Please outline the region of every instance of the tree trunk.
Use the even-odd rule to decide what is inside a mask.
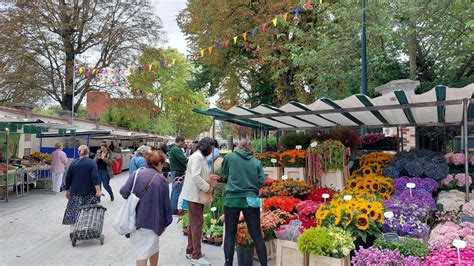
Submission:
[[[417,49],[416,28],[415,23],[413,17],[412,15],[408,24],[408,45],[409,65],[410,71],[409,75],[410,79],[415,80],[417,79]]]

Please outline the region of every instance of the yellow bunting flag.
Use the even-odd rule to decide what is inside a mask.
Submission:
[[[172,62],[173,66],[176,62],[176,59],[173,59]]]
[[[277,25],[277,18],[274,18],[272,21],[274,26],[276,27]]]
[[[84,68],[82,67],[80,68],[79,69],[79,73],[82,74],[84,70]]]
[[[209,54],[212,54],[213,47],[211,46],[207,48],[209,49],[208,50]]]
[[[288,13],[285,13],[283,16],[284,20],[287,21],[288,17]]]
[[[200,53],[202,58],[204,55],[204,49],[201,49]]]
[[[247,32],[245,32],[242,34],[244,41],[244,43],[247,39]]]
[[[153,66],[153,64],[150,64],[149,67],[149,71],[151,71]]]
[[[232,39],[234,40],[234,44],[238,43],[237,42],[238,36],[236,36]]]

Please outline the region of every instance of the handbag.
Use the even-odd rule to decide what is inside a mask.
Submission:
[[[138,169],[135,173],[132,187],[130,195],[121,207],[112,225],[115,230],[121,235],[126,235],[136,231],[136,208],[140,200],[140,199],[149,188],[153,179],[157,174],[156,174],[149,180],[147,185],[145,189],[139,195],[139,197],[133,193],[136,182],[137,177],[140,169]]]
[[[259,208],[261,207],[262,199],[260,197],[256,196],[247,196],[246,199],[248,206],[252,208]],[[258,176],[257,178],[257,185],[258,183]]]

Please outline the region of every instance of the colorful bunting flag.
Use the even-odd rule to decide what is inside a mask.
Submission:
[[[238,36],[234,36],[233,41],[234,39],[234,44],[238,43],[237,42]]]
[[[217,49],[221,49],[221,44],[218,42],[216,42],[216,47]]]
[[[247,39],[247,32],[245,32],[242,34],[244,41],[245,43]]]
[[[306,9],[310,9],[311,7],[311,0],[307,0],[306,5],[305,3],[305,7]]]
[[[208,50],[209,54],[212,54],[213,47],[211,46],[207,48],[209,49]]]
[[[283,16],[283,18],[286,22],[288,18],[288,13],[285,13]]]
[[[225,45],[227,49],[229,46],[230,41],[228,39],[225,41]]]
[[[264,31],[265,33],[267,26],[267,24],[265,23],[261,25],[262,31]]]
[[[201,49],[200,53],[202,58],[204,55],[204,49]]]
[[[272,21],[275,28],[277,25],[277,20],[278,22],[277,18],[274,18]]]
[[[299,7],[296,7],[294,10],[295,16],[298,17],[299,15],[300,10]]]
[[[251,32],[252,36],[252,38],[254,38],[257,28],[255,28],[257,27],[253,28]]]

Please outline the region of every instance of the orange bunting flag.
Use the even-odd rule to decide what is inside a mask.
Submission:
[[[209,54],[212,54],[213,47],[211,46],[207,48],[209,49],[208,50]]]
[[[201,49],[200,53],[202,58],[204,55],[204,49]]]
[[[228,39],[225,41],[225,45],[227,49],[229,46],[230,41]]]
[[[272,21],[275,28],[277,25],[277,23],[278,19],[276,18],[275,17]]]
[[[305,3],[305,7],[306,9],[310,9],[311,7],[311,0],[307,0],[306,5]]]
[[[283,16],[284,20],[287,21],[288,17],[288,13],[285,13]]]
[[[267,24],[265,23],[261,25],[262,31],[264,31],[265,33],[267,26]]]
[[[238,36],[236,36],[232,39],[234,40],[234,44],[238,43],[237,42]]]
[[[242,34],[244,41],[244,43],[247,39],[247,32],[245,32]]]

